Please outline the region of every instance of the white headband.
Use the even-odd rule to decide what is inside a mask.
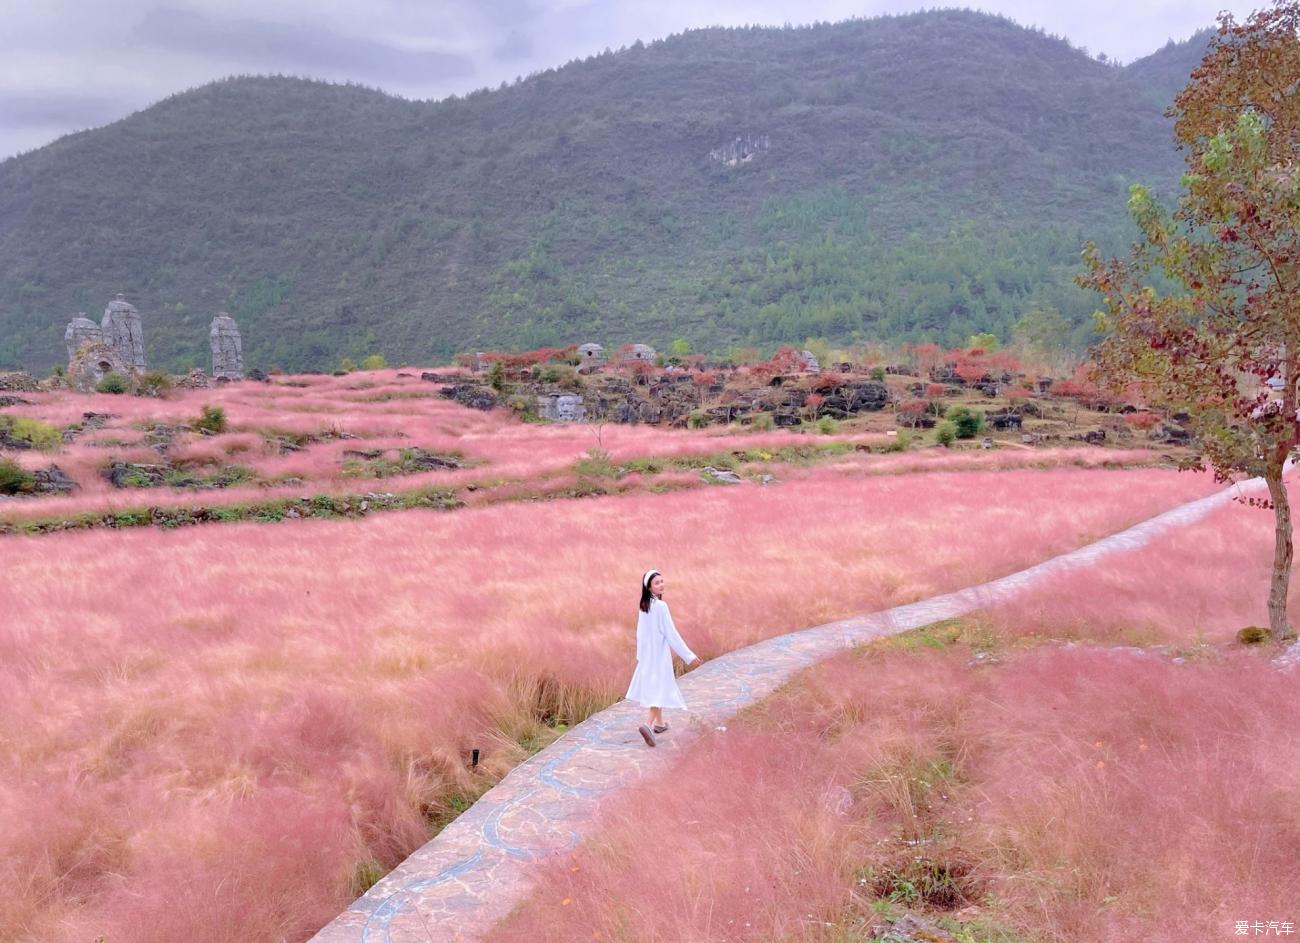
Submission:
[[[643,587],[648,589],[653,576],[660,575],[660,571],[654,569],[650,569],[644,574],[642,582],[643,583]]]

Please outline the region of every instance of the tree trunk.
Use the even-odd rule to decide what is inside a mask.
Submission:
[[[1271,635],[1278,641],[1295,637],[1287,619],[1287,597],[1293,559],[1293,541],[1292,526],[1288,496],[1282,477],[1282,464],[1270,465],[1265,475],[1275,514],[1275,550],[1268,604]]]

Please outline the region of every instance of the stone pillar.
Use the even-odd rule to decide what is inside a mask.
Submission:
[[[104,342],[114,349],[122,363],[130,370],[141,372],[145,369],[145,362],[142,323],[138,310],[126,301],[124,295],[119,293],[106,307],[101,325]]]
[[[210,330],[210,340],[212,359],[212,377],[216,379],[237,380],[242,379],[243,375],[242,340],[237,324],[229,314],[221,312],[212,320]]]
[[[65,342],[69,364],[75,359],[78,351],[88,343],[103,343],[103,335],[100,326],[91,320],[85,317],[84,313],[80,313],[68,325],[65,331]]]

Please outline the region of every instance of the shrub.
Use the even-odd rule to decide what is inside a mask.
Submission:
[[[1237,632],[1236,638],[1239,643],[1247,645],[1252,645],[1261,643],[1270,639],[1270,634],[1269,630],[1258,626],[1247,626]]]
[[[1158,420],[1156,415],[1148,411],[1140,411],[1129,414],[1125,416],[1125,421],[1131,429],[1139,431],[1148,431],[1154,427]]]
[[[161,371],[150,371],[145,373],[139,378],[136,390],[136,395],[148,397],[160,398],[173,389],[175,385],[171,375]]]
[[[948,410],[946,418],[954,424],[956,437],[964,439],[975,437],[983,427],[984,415],[982,411],[963,406],[957,406]]]
[[[356,362],[351,357],[344,357],[340,362],[340,370],[344,372],[352,372],[358,369]]]
[[[501,360],[493,360],[488,370],[486,375],[489,386],[498,393],[504,392],[506,385],[505,367]]]
[[[936,425],[935,433],[937,443],[945,447],[949,447],[958,436],[958,432],[957,425],[952,420],[943,420]]]
[[[215,405],[206,405],[202,407],[200,416],[195,422],[195,427],[199,432],[207,434],[219,434],[225,432],[227,428],[227,419],[223,408]]]
[[[876,366],[871,369],[870,376],[872,380],[883,382],[885,378],[886,374],[884,367],[880,366]]]
[[[0,494],[9,495],[32,492],[35,488],[35,477],[24,469],[11,459],[0,458]]]
[[[911,431],[901,428],[885,447],[885,451],[892,452],[898,452],[905,451],[910,445],[912,441],[913,435]]]
[[[594,447],[587,450],[586,457],[575,463],[575,472],[581,476],[604,478],[618,478],[621,472],[612,462],[608,451]]]
[[[838,431],[838,422],[832,417],[827,416],[820,419],[816,422],[816,428],[821,434],[830,435]]]
[[[361,369],[366,370],[380,370],[387,367],[386,359],[380,354],[373,354],[364,358],[361,363]]]
[[[0,431],[6,432],[9,437],[27,442],[34,448],[43,451],[54,451],[62,445],[62,434],[56,426],[31,418],[0,415]]]
[[[760,412],[753,417],[752,428],[762,431],[768,431],[774,428],[774,421],[772,415],[766,412]]]
[[[128,392],[130,385],[128,379],[121,374],[114,371],[109,371],[96,386],[96,391],[100,393],[111,394],[122,394]]]
[[[703,410],[698,409],[692,411],[688,416],[688,423],[689,427],[695,429],[705,427],[708,423],[708,414]]]

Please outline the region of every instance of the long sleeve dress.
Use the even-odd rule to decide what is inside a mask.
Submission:
[[[697,656],[685,643],[674,625],[668,605],[660,599],[655,598],[650,601],[649,612],[638,612],[636,637],[637,643],[637,664],[626,697],[648,707],[687,708],[675,678],[671,653],[675,652],[687,663],[694,661]]]

